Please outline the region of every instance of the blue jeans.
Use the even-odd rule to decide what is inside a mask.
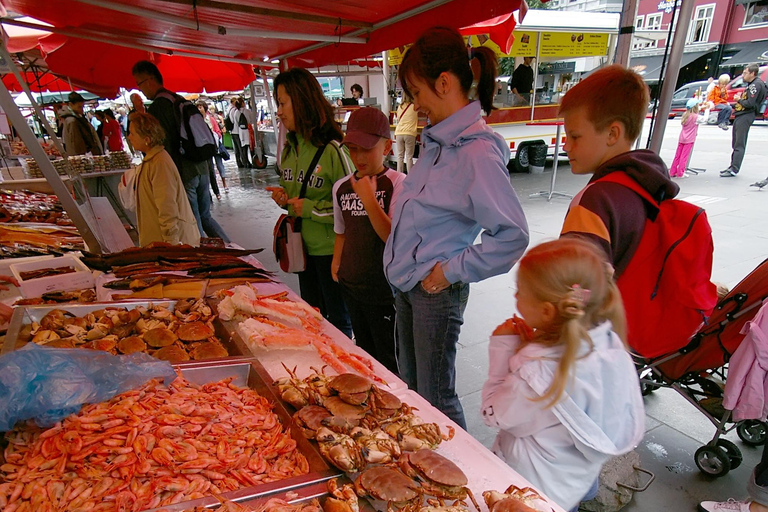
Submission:
[[[401,378],[414,390],[461,427],[467,429],[462,407],[456,392],[455,364],[458,339],[469,294],[469,284],[457,283],[437,294],[428,294],[419,284],[408,292],[397,291],[395,295],[398,354],[398,364]]]
[[[218,237],[227,243],[231,241],[217,222],[211,217],[211,197],[209,189],[210,185],[209,175],[207,173],[202,175],[198,175],[184,184],[186,193],[188,198],[200,232],[201,236]]]

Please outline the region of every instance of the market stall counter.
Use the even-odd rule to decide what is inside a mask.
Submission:
[[[366,496],[369,501],[361,501],[357,510],[403,508],[417,512],[427,504],[463,502],[454,512],[474,510],[473,500],[482,512],[489,510],[483,496],[488,491],[509,492],[535,510],[562,512],[561,508],[539,495],[527,481],[343,335],[284,284],[275,280],[250,283],[245,278],[239,282],[209,280],[206,289],[207,300],[122,302],[16,309],[3,352],[13,354],[23,339],[33,340],[43,325],[58,333],[56,320],[104,315],[155,357],[167,341],[188,351],[193,348],[177,331],[191,322],[216,326],[213,334],[227,350],[227,357],[173,364],[183,378],[169,394],[151,382],[140,394],[168,397],[154,404],[159,410],[134,409],[134,413],[152,414],[135,427],[154,436],[159,447],[170,451],[149,451],[148,465],[134,466],[144,459],[129,459],[137,448],[130,428],[123,430],[103,448],[96,445],[83,457],[64,458],[64,464],[77,473],[87,464],[112,461],[112,470],[98,478],[118,479],[134,475],[133,490],[152,481],[164,482],[151,499],[130,502],[138,509],[192,510],[196,507],[216,507],[220,500],[211,496],[211,490],[223,499],[263,507],[263,500],[276,497],[297,505],[318,496],[323,504],[343,471],[355,485],[348,485],[334,494]],[[272,458],[282,451],[256,458],[252,448],[263,433],[237,428],[252,410],[251,398],[227,398],[227,411],[205,420],[205,401],[198,393],[242,393],[244,388],[266,398],[294,441],[283,446],[297,446],[296,460],[277,467]],[[94,414],[126,399],[117,397],[109,402],[83,406],[87,421],[71,416],[47,431],[18,425],[9,435],[33,444],[41,438],[58,438],[79,422],[94,422]],[[91,335],[76,332],[95,348],[123,352],[114,338],[104,343],[101,332]],[[0,466],[0,477],[15,477],[17,464],[24,463],[15,444],[5,466]],[[378,481],[379,473],[406,483],[392,497]],[[148,327],[173,331],[174,336],[147,342]],[[0,500],[24,499],[13,484],[6,490],[0,484]],[[189,304],[204,304],[217,319],[199,319]],[[118,449],[138,472],[117,470],[116,457]],[[117,258],[123,263],[142,257],[134,249]],[[143,329],[133,328],[131,310],[139,310]],[[117,493],[101,500],[112,505],[128,496]],[[295,474],[292,464],[303,465],[305,457],[308,469]],[[240,259],[258,264],[252,255],[241,254]],[[95,265],[105,265],[110,257],[99,257]],[[285,478],[265,477],[269,469]],[[178,315],[173,306],[180,303],[185,307]],[[44,319],[56,310],[52,324]],[[356,512],[352,508],[326,512]],[[39,330],[24,332],[25,324]],[[197,449],[194,458],[186,445]],[[91,487],[108,487],[92,481]],[[209,437],[218,447],[206,444]]]

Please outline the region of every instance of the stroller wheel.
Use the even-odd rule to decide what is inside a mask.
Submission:
[[[719,477],[725,475],[730,471],[731,467],[730,459],[725,449],[718,446],[705,445],[699,448],[695,453],[695,462],[700,471],[712,477]]]
[[[752,446],[760,446],[765,444],[768,437],[768,424],[758,420],[743,420],[737,426],[737,433],[739,438],[746,444]]]
[[[730,463],[731,471],[737,468],[741,465],[743,458],[742,454],[739,448],[732,442],[726,439],[718,439],[717,446],[723,448],[728,456]]]

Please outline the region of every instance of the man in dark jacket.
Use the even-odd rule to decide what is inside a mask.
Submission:
[[[732,177],[739,173],[745,152],[748,134],[758,111],[766,96],[766,84],[757,76],[759,72],[759,66],[754,63],[744,68],[742,76],[746,86],[742,96],[737,101],[734,107],[735,115],[732,134],[732,153],[730,167],[720,172],[720,177]]]
[[[93,155],[103,155],[103,148],[98,135],[92,125],[85,117],[83,111],[85,99],[78,92],[71,92],[68,97],[68,105],[63,107],[60,111],[60,116],[63,126],[62,133],[66,152],[70,155],[84,155],[89,152]]]
[[[534,73],[531,64],[535,57],[524,57],[524,61],[515,70],[510,81],[510,91],[527,104],[530,104],[531,94],[533,89]]]
[[[198,162],[187,159],[181,154],[181,140],[180,135],[181,115],[174,102],[183,98],[163,87],[163,78],[156,65],[148,61],[139,61],[131,68],[136,85],[148,99],[153,100],[147,111],[159,121],[165,132],[164,146],[172,158],[178,169],[200,231],[202,236],[218,237],[229,243],[229,239],[221,227],[211,216],[211,207],[210,184],[207,161]]]

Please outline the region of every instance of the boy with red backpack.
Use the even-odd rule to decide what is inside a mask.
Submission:
[[[590,181],[571,201],[560,236],[580,236],[591,240],[601,247],[612,264],[627,314],[629,346],[645,357],[654,357],[683,346],[711,312],[717,301],[716,288],[710,281],[713,249],[711,230],[702,208],[674,199],[680,188],[671,181],[666,165],[657,154],[649,150],[632,150],[633,143],[640,135],[649,100],[648,89],[639,75],[619,65],[612,65],[597,71],[568,91],[562,101],[560,109],[567,137],[565,147],[574,174],[592,174]],[[603,96],[594,91],[611,91]]]

